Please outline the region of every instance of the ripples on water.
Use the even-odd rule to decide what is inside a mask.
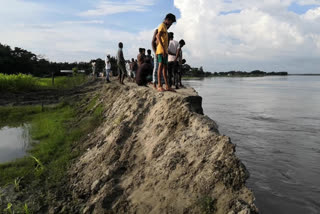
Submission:
[[[256,203],[262,214],[289,214],[320,213],[320,76],[295,76],[282,77],[238,78],[210,78],[202,80],[191,80],[186,83],[195,88],[203,99],[203,106],[204,112],[218,123],[220,132],[231,137],[233,143],[237,144],[237,154],[247,167],[251,176],[248,182],[248,186],[253,189],[256,197]]]
[[[19,127],[4,127],[0,129],[0,163],[14,160],[14,159],[22,157],[26,155],[26,152],[28,148],[30,139],[29,132],[29,125],[25,124]]]

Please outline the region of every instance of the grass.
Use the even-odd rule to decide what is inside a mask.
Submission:
[[[42,112],[40,107],[6,107],[0,108],[0,119],[6,121],[13,120],[20,121],[23,117],[31,126],[30,135],[35,142],[29,152],[30,156],[18,159],[16,161],[0,164],[0,186],[5,186],[9,184],[13,184],[17,190],[23,191],[23,187],[34,187],[39,193],[42,188],[44,191],[57,186],[62,186],[66,181],[68,168],[73,160],[80,155],[82,151],[80,149],[76,149],[82,138],[92,131],[99,125],[102,120],[102,114],[104,109],[102,105],[98,103],[99,98],[97,96],[88,101],[83,100],[76,103],[70,104],[63,103],[55,107],[47,108]],[[78,117],[79,112],[81,112],[80,106],[85,109],[88,115],[81,121]],[[51,200],[41,198],[37,201],[49,201]],[[47,197],[46,194],[39,194],[39,197]],[[20,207],[24,206],[23,202]],[[85,101],[86,105],[82,105]]]
[[[20,74],[14,75],[0,74],[0,92],[4,92],[8,91],[10,92],[31,91],[45,89],[68,89],[73,88],[82,84],[88,81],[88,77],[83,74],[78,74],[71,77],[63,76],[55,77],[54,81],[54,85],[52,85],[52,78],[38,78],[31,75]]]

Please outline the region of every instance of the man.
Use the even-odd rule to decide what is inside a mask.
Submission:
[[[145,55],[145,49],[143,48],[139,48],[139,54],[137,55],[138,67],[139,67],[144,63]]]
[[[134,59],[134,58],[131,59],[130,68],[132,72],[133,79],[137,78],[136,77],[136,74],[138,67],[137,63]]]
[[[161,72],[162,72],[164,79],[167,91],[175,91],[170,87],[169,87],[167,79],[167,75],[168,55],[168,33],[167,31],[174,22],[176,22],[176,16],[170,13],[165,17],[165,20],[159,25],[158,30],[157,37],[156,35],[157,40],[157,44],[156,53],[159,64],[158,73],[158,90],[159,92],[163,92],[164,90],[161,83]]]
[[[130,62],[130,60],[127,60],[126,63],[126,68],[129,81],[132,81],[133,83],[132,72]]]
[[[124,79],[126,74],[125,61],[123,54],[123,43],[121,42],[120,41],[118,45],[119,49],[117,55],[117,62],[119,73],[119,80],[120,84],[123,84],[124,86]]]
[[[173,32],[169,32],[168,36],[169,36],[168,56],[168,76],[169,86],[172,87],[172,85],[174,82],[173,78],[174,80],[175,75],[177,75],[178,71],[178,62],[176,59],[177,50],[179,45],[178,41],[174,40],[174,34]],[[176,89],[178,89],[178,85],[175,85]]]
[[[151,50],[149,48],[147,51],[147,55],[145,56],[145,60],[150,60],[151,65],[152,63],[153,58],[152,60]]]
[[[178,85],[181,87],[183,87],[181,80],[182,76],[182,65],[184,64],[183,61],[182,49],[185,45],[185,41],[183,39],[179,41],[179,46],[176,53],[176,57],[175,60],[178,61],[178,72],[176,76],[175,75],[175,80],[174,80],[176,85],[180,84]]]
[[[96,62],[94,61],[93,60],[91,64],[92,66],[92,74],[94,80],[96,77]]]
[[[110,59],[110,55],[106,55],[105,61],[106,67],[106,80],[109,84],[110,80],[111,65]]]
[[[144,63],[140,65],[137,71],[136,78],[136,83],[140,86],[147,86],[147,84],[150,80],[151,82],[151,76],[149,80],[149,75],[150,77],[152,72],[152,68],[151,61],[148,59],[146,59]]]
[[[157,28],[154,32],[153,37],[151,42],[151,46],[155,55],[154,60],[154,64],[152,78],[153,85],[156,90],[158,88],[156,87],[158,82],[157,77],[157,73],[159,64],[157,58],[156,52],[157,44],[157,39],[156,37],[158,33],[158,29]]]

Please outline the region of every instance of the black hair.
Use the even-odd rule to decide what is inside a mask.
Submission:
[[[121,42],[120,41],[118,45],[120,49],[120,46],[123,46],[123,43]]]
[[[139,53],[142,53],[143,49],[144,48],[139,48]]]
[[[130,59],[133,61],[131,62],[134,62],[134,58]]]
[[[151,54],[151,50],[149,48],[147,51],[148,54]]]
[[[182,64],[185,64],[186,62],[186,60],[184,58],[182,61]]]
[[[170,13],[166,15],[165,19],[168,19],[172,21],[172,22],[176,22],[176,18],[174,14]]]
[[[179,42],[179,44],[184,46],[185,44],[185,42],[182,38]]]
[[[173,39],[174,37],[174,33],[173,32],[169,32],[168,35],[169,39]]]

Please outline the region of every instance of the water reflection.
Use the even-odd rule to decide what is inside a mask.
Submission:
[[[24,124],[18,127],[4,127],[0,129],[0,163],[15,160],[13,159],[19,158],[25,156],[27,152],[26,152],[29,146],[30,140],[30,135],[29,131],[30,129],[30,125],[26,124]]]

